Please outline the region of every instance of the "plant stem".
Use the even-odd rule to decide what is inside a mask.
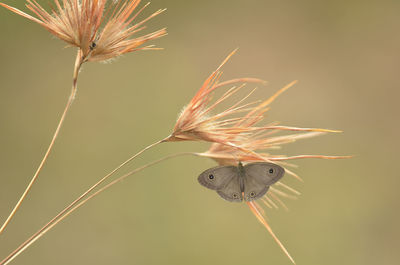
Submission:
[[[0,263],[0,265],[7,265],[15,258],[36,241],[56,225],[68,216],[77,209],[86,203],[91,199],[98,195],[107,189],[119,182],[123,180],[127,177],[145,169],[151,166],[166,160],[180,156],[192,154],[197,155],[193,153],[177,153],[179,154],[170,155],[160,159],[147,164],[132,171],[116,179],[89,196],[83,200],[79,201],[78,199],[68,206],[63,210],[55,217],[23,243]],[[163,141],[159,141],[144,149],[140,152],[138,154],[151,147]],[[124,164],[125,164],[131,160],[128,159]],[[83,198],[81,195],[79,198]]]
[[[74,100],[77,90],[77,83],[78,79],[79,71],[83,62],[82,54],[81,50],[79,50],[76,58],[73,75],[73,80],[72,89],[66,105],[62,115],[60,119],[55,132],[45,154],[40,163],[36,171],[27,187],[17,203],[3,224],[0,229],[0,235],[5,229],[21,205],[23,201],[31,189],[32,186],[37,179],[54,145],[56,139],[58,135],[66,116]]]
[[[281,249],[293,264],[296,264],[294,260],[291,256],[287,250],[275,234],[258,209],[256,205],[256,202],[252,201],[248,202],[246,202],[250,209],[259,221],[267,230],[270,234]]]
[[[164,139],[156,142],[144,148],[143,149],[132,156],[109,173],[92,186],[82,194],[63,210],[53,218],[50,222],[52,222],[57,219],[73,207],[87,195],[111,176],[125,165],[144,152],[149,149],[165,141],[164,140]],[[2,263],[0,263],[0,265],[2,265]]]

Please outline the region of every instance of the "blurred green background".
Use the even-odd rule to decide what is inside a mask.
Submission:
[[[148,31],[168,27],[169,36],[153,42],[164,50],[128,54],[109,64],[89,63],[81,71],[78,94],[53,151],[37,183],[6,232],[0,236],[0,258],[4,257],[98,179],[141,148],[169,134],[180,110],[188,102],[205,79],[232,49],[239,47],[239,51],[224,68],[224,80],[236,77],[257,77],[270,81],[267,86],[259,88],[253,98],[265,98],[296,78],[301,82],[275,101],[268,115],[268,121],[281,121],[283,125],[339,129],[345,132],[306,140],[285,146],[274,154],[322,154],[333,155],[354,154],[354,158],[347,160],[301,160],[296,171],[305,180],[302,184],[288,175],[285,182],[303,193],[298,201],[286,201],[291,211],[267,210],[268,220],[275,232],[299,264],[398,264],[400,243],[399,172],[395,162],[399,146],[399,91],[400,33],[399,1],[168,1],[154,0],[144,13],[149,14],[159,8],[168,8],[167,12],[148,23]],[[203,170],[216,164],[211,160],[191,157],[183,157],[160,164],[130,178],[99,196],[56,227],[15,260],[14,264],[291,264],[245,204],[229,204],[198,184],[196,177]],[[0,8],[0,65],[1,95],[0,116],[1,132],[0,221],[4,220],[28,183],[48,145],[69,93],[75,48],[64,49],[65,44],[53,37],[38,25]],[[167,154],[183,151],[205,151],[209,145],[200,143],[170,143],[156,147],[128,166],[123,172]],[[26,11],[22,1],[5,1]],[[46,6],[48,1],[38,1]]]

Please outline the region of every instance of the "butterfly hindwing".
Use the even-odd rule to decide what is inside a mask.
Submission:
[[[243,200],[240,181],[239,173],[237,176],[233,177],[225,187],[221,189],[217,190],[218,195],[219,195],[224,199],[231,202],[240,202]]]
[[[244,178],[244,199],[247,201],[252,201],[260,198],[265,195],[269,188],[269,186],[268,186],[254,178],[249,175],[246,174]]]
[[[204,172],[199,175],[198,180],[200,184],[210,189],[215,190],[219,190],[224,188],[232,179],[236,177],[237,179],[239,173],[237,167],[233,166],[219,166],[204,171]]]

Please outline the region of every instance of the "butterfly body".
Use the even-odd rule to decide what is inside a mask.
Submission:
[[[238,173],[239,179],[240,189],[243,194],[244,191],[244,185],[245,175],[245,171],[242,163],[240,161],[237,168],[238,169]]]
[[[273,184],[283,177],[285,171],[283,168],[272,163],[263,162],[249,163],[244,166],[240,161],[238,166],[220,166],[208,169],[199,175],[198,180],[200,184],[212,190],[215,190],[219,196],[228,201],[233,202],[240,202],[244,200],[251,201],[258,199],[265,195],[269,188],[269,186]]]

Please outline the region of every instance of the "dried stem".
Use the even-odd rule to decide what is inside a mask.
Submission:
[[[281,249],[290,260],[293,264],[296,264],[294,260],[289,253],[282,243],[280,241],[262,215],[259,211],[257,207],[256,208],[256,203],[252,201],[253,202],[246,202],[248,205],[250,209],[259,221],[268,231],[273,238],[279,246]]]
[[[66,105],[62,115],[60,119],[55,132],[44,156],[30,182],[26,188],[24,192],[15,206],[3,224],[0,229],[0,234],[3,232],[21,205],[23,201],[31,189],[33,184],[37,179],[54,145],[56,139],[58,135],[66,116],[74,100],[77,90],[77,83],[78,79],[79,71],[84,60],[81,50],[79,50],[76,58],[73,75],[73,80],[72,89]]]
[[[54,222],[78,203],[88,194],[101,184],[120,169],[135,158],[147,150],[165,141],[163,140],[165,139],[158,141],[144,148],[143,149],[132,156],[109,173],[106,175],[82,194],[63,210],[52,219],[49,223],[49,224]],[[3,260],[0,264],[1,265],[3,265]],[[11,253],[9,257],[14,253],[15,252]],[[24,251],[23,250],[22,248],[20,252]],[[31,238],[27,240],[28,242]],[[5,262],[7,259],[6,257]]]
[[[55,217],[23,243],[0,263],[0,265],[6,265],[8,264],[19,255],[26,249],[51,229],[77,209],[86,203],[91,199],[98,195],[115,184],[123,180],[127,177],[145,169],[151,166],[166,160],[180,156],[192,154],[195,155],[194,153],[180,153],[176,154],[173,154],[147,164],[132,171],[120,177],[98,190],[94,193],[82,200],[76,200],[68,206],[63,210]],[[136,155],[134,157],[151,147],[163,141],[159,141],[147,147],[141,151]],[[121,165],[125,164],[132,159],[128,159],[125,163],[121,164]],[[82,199],[83,195],[78,198]]]

